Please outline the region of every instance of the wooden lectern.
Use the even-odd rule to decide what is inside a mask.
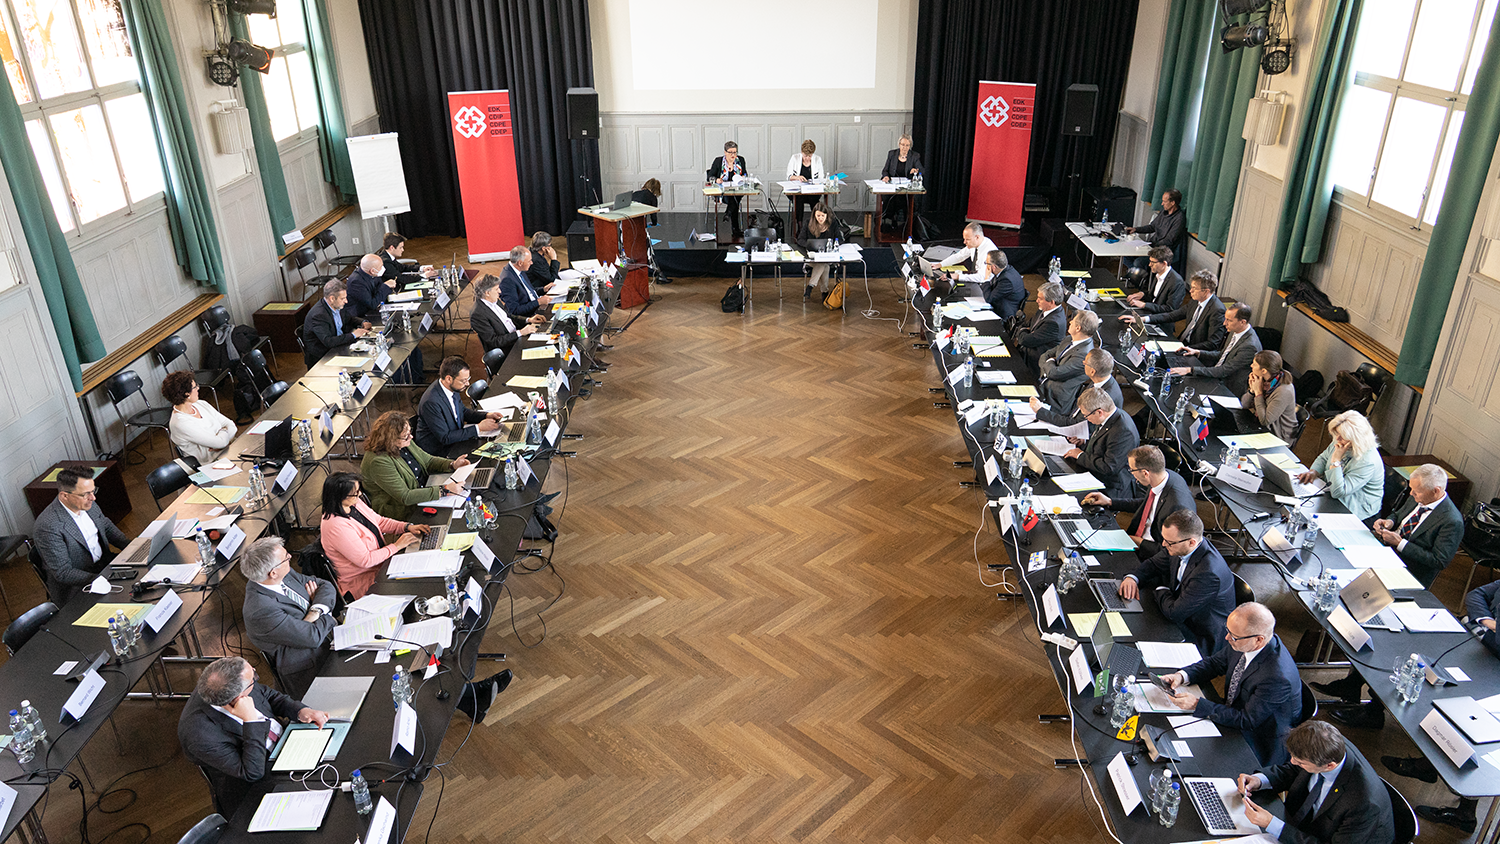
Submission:
[[[660,211],[657,207],[634,202],[623,209],[613,210],[596,206],[580,208],[579,213],[594,219],[596,258],[601,264],[616,263],[619,256],[623,254],[627,262],[617,305],[622,308],[632,308],[645,304],[649,299],[648,256],[649,239],[646,231],[645,216]]]

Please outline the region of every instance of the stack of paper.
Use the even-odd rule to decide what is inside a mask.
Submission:
[[[388,595],[368,594],[346,606],[346,621],[352,623],[368,616],[398,617],[415,598],[415,595]]]
[[[1105,489],[1104,484],[1089,472],[1083,472],[1074,474],[1053,475],[1052,479],[1057,486],[1067,492],[1072,493]],[[1134,547],[1133,544],[1127,547]]]
[[[1146,665],[1155,668],[1180,669],[1198,662],[1202,657],[1196,646],[1191,643],[1178,643],[1141,641],[1136,643]]]
[[[431,577],[442,577],[457,573],[462,564],[462,552],[453,551],[431,550],[433,551],[409,551],[395,555],[390,559],[386,576],[391,579],[405,579]]]
[[[308,790],[299,788],[293,791],[275,792],[263,797],[248,826],[249,833],[273,831],[315,831],[319,828],[335,793],[334,789]]]
[[[390,643],[376,639],[377,635],[388,638],[394,636],[399,618],[392,616],[369,614],[362,614],[357,621],[349,621],[342,625],[336,626],[333,632],[333,650],[359,649],[364,650],[380,650],[388,648]]]

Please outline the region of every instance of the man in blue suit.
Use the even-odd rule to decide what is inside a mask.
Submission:
[[[530,268],[532,259],[530,251],[525,245],[513,247],[509,254],[509,264],[501,273],[501,296],[505,311],[513,317],[525,318],[534,314],[541,308],[551,304],[552,298],[546,295],[539,296],[527,280],[527,272]]]
[[[451,446],[470,440],[498,428],[501,414],[468,408],[462,401],[462,395],[470,382],[470,370],[464,359],[455,355],[444,359],[439,370],[439,378],[425,392],[420,402],[413,437],[419,447],[430,454],[446,455]]]
[[[1221,648],[1213,655],[1164,678],[1173,689],[1190,683],[1203,684],[1216,677],[1226,677],[1225,703],[1216,703],[1187,692],[1175,693],[1170,698],[1176,706],[1219,725],[1240,730],[1262,766],[1284,764],[1290,760],[1285,745],[1286,736],[1301,716],[1301,683],[1293,656],[1274,633],[1275,619],[1269,609],[1255,601],[1238,606],[1227,618],[1225,637],[1229,647]]]
[[[1003,250],[994,249],[985,258],[989,279],[980,283],[980,288],[982,295],[1000,317],[1007,320],[1014,316],[1024,305],[1027,295],[1023,279],[1017,270],[1009,264],[1008,259]]]
[[[1119,594],[1128,600],[1138,599],[1143,592],[1150,593],[1164,616],[1176,624],[1186,640],[1195,644],[1201,653],[1213,654],[1224,640],[1225,621],[1235,607],[1234,578],[1223,558],[1210,542],[1204,541],[1202,520],[1191,509],[1180,509],[1168,514],[1162,523],[1160,549],[1120,582]]]

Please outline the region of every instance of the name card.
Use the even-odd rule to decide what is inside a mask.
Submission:
[[[492,550],[483,540],[474,542],[470,549],[475,557],[486,570],[493,574],[496,558]]]
[[[396,817],[395,807],[383,796],[376,796],[376,805],[373,811],[367,837],[369,844],[389,844],[394,828]],[[356,844],[360,841],[356,837]]]
[[[1435,707],[1420,722],[1421,727],[1439,747],[1455,766],[1462,767],[1473,757],[1474,749],[1459,733],[1456,727],[1447,720]]]
[[[1061,618],[1062,614],[1059,595],[1054,584],[1048,586],[1043,595],[1043,603],[1046,621],[1046,627],[1052,627]]]
[[[544,435],[545,445],[550,448],[555,447],[560,435],[560,427],[555,419],[550,421]]]
[[[1237,489],[1250,493],[1258,492],[1262,484],[1262,478],[1226,465],[1221,465],[1215,476],[1218,479]]]
[[[10,786],[0,782],[0,824],[7,822],[10,814],[15,804],[18,794],[17,790]]]
[[[1372,637],[1355,620],[1341,604],[1335,608],[1328,616],[1328,620],[1331,626],[1357,651],[1367,648]]]
[[[395,760],[397,747],[403,749],[411,756],[415,757],[415,741],[417,725],[417,716],[411,705],[403,701],[394,721],[390,752],[390,758]]]
[[[529,484],[535,476],[530,468],[528,462],[523,458],[519,456],[515,458],[519,478],[523,487]]]
[[[937,347],[941,351],[945,351],[951,342],[951,338],[945,334],[939,334],[934,341]]]
[[[245,532],[237,525],[231,525],[229,529],[225,532],[216,549],[217,553],[226,562],[230,561],[245,539]]]
[[[420,324],[420,331],[425,334],[430,331],[433,323],[432,315],[429,312],[422,320]]]
[[[466,611],[476,618],[480,615],[480,610],[482,606],[482,587],[477,580],[471,576],[466,585],[465,592],[462,598]]]
[[[1145,357],[1143,346],[1139,345],[1132,345],[1126,352],[1126,357],[1134,367],[1140,367]]]
[[[179,595],[169,587],[165,595],[157,602],[146,616],[144,622],[153,632],[160,632],[161,628],[183,603]]]
[[[61,719],[69,717],[80,721],[86,714],[88,709],[99,693],[105,687],[105,682],[96,670],[91,669],[82,676],[78,686],[63,705]]]
[[[1132,775],[1128,763],[1125,758],[1123,752],[1119,752],[1106,766],[1112,783],[1120,800],[1124,814],[1128,815],[1143,804],[1139,788]]]
[[[319,414],[319,421],[322,428],[322,436],[330,441],[333,437],[333,426],[331,416],[326,406]]]
[[[956,386],[963,378],[965,369],[961,364],[955,366],[948,374],[947,381],[950,386]]]
[[[285,494],[290,488],[291,483],[295,480],[298,472],[298,467],[293,462],[289,460],[283,466],[272,485],[272,490],[276,495]]]
[[[436,297],[436,307],[440,310],[446,309],[450,301],[450,298],[445,290],[439,290]]]
[[[995,458],[992,454],[984,463],[984,467],[987,484],[992,485],[999,479],[1000,471]]]
[[[1074,680],[1075,694],[1081,694],[1093,684],[1093,677],[1083,648],[1079,647],[1073,650],[1068,659],[1069,667]]]
[[[354,392],[357,397],[362,398],[368,393],[372,386],[372,379],[369,373],[364,373],[354,387]]]
[[[1089,310],[1089,302],[1075,293],[1069,295],[1066,301],[1068,306],[1076,310]]]
[[[374,363],[375,369],[384,372],[389,366],[391,362],[391,357],[387,351],[382,351],[376,358]]]
[[[288,245],[295,243],[304,239],[304,235],[300,229],[294,229],[282,235],[284,245]]]
[[[563,390],[570,390],[570,382],[565,370],[560,369],[557,373],[560,385]]]

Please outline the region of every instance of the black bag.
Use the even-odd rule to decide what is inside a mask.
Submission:
[[[1312,309],[1315,315],[1331,322],[1348,323],[1349,317],[1347,309],[1333,305],[1327,295],[1320,291],[1309,281],[1299,278],[1286,299],[1286,305],[1290,307],[1300,303],[1305,303]]]
[[[1465,529],[1463,544],[1476,561],[1491,567],[1500,566],[1500,498],[1495,498],[1488,504],[1481,502],[1476,503],[1472,512],[1464,521]]]
[[[744,292],[742,284],[737,282],[729,288],[721,299],[721,308],[724,313],[742,313],[744,309]]]
[[[1348,370],[1337,372],[1334,381],[1325,394],[1309,408],[1314,416],[1330,416],[1349,410],[1365,407],[1373,397],[1373,392],[1366,382]]]

